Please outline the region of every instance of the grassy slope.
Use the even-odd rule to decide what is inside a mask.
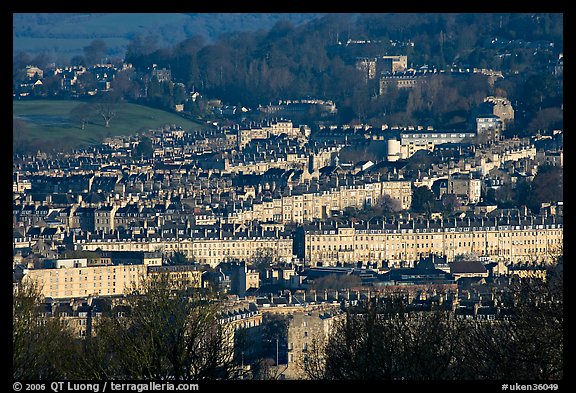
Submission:
[[[31,138],[36,140],[53,141],[57,140],[69,142],[79,146],[92,145],[97,143],[107,136],[136,134],[140,130],[156,129],[167,124],[175,124],[186,130],[197,129],[202,125],[183,118],[176,114],[135,104],[122,104],[115,117],[111,120],[109,128],[105,128],[103,120],[96,115],[86,126],[85,130],[81,130],[80,124],[69,119],[70,110],[81,102],[72,101],[31,100],[29,101],[13,101],[13,116],[23,117]]]

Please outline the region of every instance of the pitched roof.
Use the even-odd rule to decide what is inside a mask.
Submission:
[[[459,261],[450,263],[450,270],[451,274],[458,273],[456,274],[467,273],[480,273],[482,274],[488,272],[482,262],[478,261]]]
[[[93,204],[98,203],[103,201],[102,197],[98,194],[93,192],[91,192],[83,199],[85,203],[89,203]]]

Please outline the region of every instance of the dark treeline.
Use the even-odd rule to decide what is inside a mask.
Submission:
[[[113,89],[129,100],[136,100],[143,104],[173,110],[174,105],[183,103],[189,91],[199,91],[204,97],[220,99],[224,104],[254,107],[282,100],[309,97],[334,101],[338,108],[338,121],[342,123],[361,122],[376,125],[431,125],[437,128],[463,129],[476,126],[473,121],[478,106],[487,95],[507,96],[515,108],[515,123],[506,131],[513,135],[529,135],[540,129],[563,128],[563,78],[554,69],[563,50],[563,14],[489,14],[401,13],[397,14],[328,14],[304,24],[295,25],[286,19],[276,22],[272,28],[221,34],[219,39],[210,41],[192,30],[187,31],[185,39],[173,44],[166,44],[161,31],[132,35],[123,59],[134,65],[136,72],[126,71],[118,74]],[[462,75],[434,74],[412,89],[398,89],[392,86],[380,91],[378,77],[366,82],[366,74],[355,67],[355,58],[406,54],[409,68],[417,69],[424,65],[433,70],[485,68],[502,71],[504,78],[499,78],[491,85],[487,76],[475,73]],[[96,61],[109,57],[111,50],[101,38],[83,48],[83,56],[74,56],[69,64],[90,66]],[[13,58],[13,79],[17,81],[27,64],[34,64],[42,69],[54,60],[49,53],[30,54],[18,51]],[[172,81],[159,82],[149,74],[154,65],[171,70]],[[57,90],[58,77],[53,75],[43,79],[43,90]],[[204,113],[201,100],[186,108],[193,114]],[[91,74],[86,72],[81,82],[88,86]]]
[[[77,339],[70,325],[58,316],[51,318],[43,318],[41,289],[33,282],[22,284],[13,291],[13,375],[15,379],[86,379],[101,380],[114,378],[129,379],[162,380],[170,379],[185,380],[228,379],[239,378],[244,371],[234,351],[233,340],[229,327],[217,322],[222,308],[215,300],[216,294],[192,288],[183,280],[176,282],[163,273],[146,281],[137,291],[131,290],[125,298],[125,303],[103,311],[94,328],[98,333],[83,340]]]
[[[309,379],[332,380],[496,380],[550,381],[563,379],[563,275],[561,269],[551,268],[546,279],[514,279],[506,290],[494,288],[494,306],[501,310],[496,319],[456,318],[450,305],[435,304],[428,310],[411,308],[400,298],[385,298],[347,308],[341,319],[335,320],[326,338],[314,336],[303,357],[294,359]],[[126,303],[104,312],[94,325],[97,334],[81,339],[76,338],[70,324],[61,317],[44,318],[39,287],[32,285],[15,286],[13,300],[13,375],[15,379],[35,380],[44,379],[147,379],[162,380],[267,379],[274,378],[271,355],[276,353],[278,341],[286,341],[288,328],[284,317],[274,315],[266,318],[257,335],[249,334],[247,330],[238,330],[232,340],[230,326],[219,323],[218,316],[222,308],[212,295],[175,285],[167,276],[159,276],[146,282],[140,293],[126,295]],[[253,365],[253,373],[247,373],[246,364]]]
[[[296,99],[308,96],[336,101],[342,122],[358,121],[379,123],[394,122],[402,124],[427,123],[435,126],[460,128],[466,124],[467,113],[473,110],[487,94],[506,95],[518,109],[519,126],[547,126],[551,121],[557,127],[557,117],[543,110],[560,107],[562,100],[562,81],[553,77],[549,67],[563,50],[562,14],[403,14],[331,14],[299,26],[280,20],[271,29],[222,35],[220,39],[209,44],[201,36],[193,36],[171,47],[160,47],[158,38],[152,35],[134,37],[128,46],[125,60],[143,72],[154,64],[171,70],[174,81],[233,105],[240,104],[251,106],[263,105],[281,99]],[[388,91],[379,96],[377,84],[366,83],[364,74],[355,68],[354,58],[381,55],[408,55],[408,67],[426,65],[430,68],[445,69],[452,66],[501,70],[510,76],[497,81],[494,86],[489,86],[487,78],[480,75],[472,75],[468,78],[439,75],[425,87],[408,91]],[[361,44],[348,43],[349,39],[366,41]]]
[[[327,342],[315,340],[300,363],[311,379],[346,380],[521,380],[535,381],[558,380],[563,379],[563,290],[561,274],[553,273],[547,280],[525,280],[515,282],[501,302],[508,305],[509,317],[491,321],[479,319],[455,318],[453,312],[439,306],[429,311],[411,311],[400,301],[390,300],[386,302],[367,304],[349,310],[341,320],[334,323]]]

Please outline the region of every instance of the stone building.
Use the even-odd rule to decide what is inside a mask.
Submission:
[[[260,124],[252,124],[246,127],[238,129],[238,138],[237,136],[238,147],[241,149],[247,145],[252,139],[267,139],[274,135],[287,134],[289,138],[297,138],[303,135],[299,127],[294,126],[291,120],[285,120],[281,119],[279,120],[271,121]]]
[[[308,355],[314,346],[320,346],[324,344],[335,321],[341,319],[344,315],[338,307],[330,307],[323,309],[310,311],[296,312],[292,314],[288,324],[288,365],[286,370],[283,374],[288,379],[305,379],[306,376],[303,369],[303,365],[307,360]]]
[[[77,244],[77,249],[91,251],[98,249],[105,251],[144,251],[149,252],[158,251],[167,256],[175,252],[179,252],[201,264],[208,264],[213,268],[222,262],[235,261],[241,261],[250,262],[264,250],[270,250],[278,261],[287,262],[291,260],[293,252],[293,239],[286,234],[278,234],[274,232],[239,232],[235,234],[226,234],[219,231],[211,233],[206,232],[193,237],[165,237],[155,236],[148,238],[129,238],[125,239],[105,238],[89,238]]]
[[[433,152],[435,147],[442,144],[453,143],[458,143],[464,140],[473,138],[477,135],[475,132],[456,130],[401,130],[399,144],[397,139],[392,139],[388,144],[388,158],[391,162],[399,159],[408,159],[418,151],[422,150],[426,150]]]
[[[124,294],[126,290],[133,287],[140,281],[141,277],[145,277],[147,273],[147,265],[106,265],[104,266],[87,266],[79,267],[39,269],[24,269],[23,283],[27,280],[35,281],[39,284],[43,297],[58,298],[70,298],[87,297],[92,295],[111,296]]]
[[[503,130],[504,130],[504,124],[502,120],[498,116],[490,114],[485,115],[481,115],[476,117],[476,123],[477,129],[476,131],[478,135],[484,137],[486,141],[490,141],[499,140]]]
[[[482,180],[474,177],[471,174],[467,175],[460,175],[456,174],[448,177],[447,184],[447,193],[455,195],[464,202],[474,204],[480,202],[481,194]]]
[[[374,179],[374,181],[367,180],[363,183],[345,184],[340,184],[338,179],[334,187],[321,190],[296,191],[268,200],[264,200],[260,203],[254,203],[251,210],[237,211],[227,217],[228,222],[242,223],[257,219],[263,222],[270,221],[275,221],[283,223],[301,223],[310,222],[316,219],[325,219],[331,217],[333,211],[338,212],[350,207],[361,208],[376,204],[385,194],[398,201],[402,209],[408,209],[412,201],[412,191],[411,182],[407,180],[380,180]]]
[[[385,221],[366,223],[341,227],[321,224],[305,226],[297,230],[295,238],[295,253],[305,264],[314,266],[318,263],[328,266],[334,266],[338,263],[346,263],[369,262],[390,267],[404,267],[423,256],[434,254],[446,256],[450,263],[456,256],[472,254],[489,258],[496,261],[502,260],[508,263],[518,263],[535,260],[549,262],[561,251],[563,240],[563,223],[561,217],[529,216],[481,217],[460,219]]]
[[[162,273],[167,273],[173,282],[181,282],[185,280],[196,288],[201,286],[201,272],[190,266],[162,266],[158,264],[158,260],[154,259],[156,265],[142,264],[129,264],[97,265],[89,266],[85,263],[67,264],[60,264],[53,268],[33,269],[24,269],[22,282],[33,281],[38,283],[44,297],[57,299],[74,298],[85,298],[91,296],[117,296],[139,288],[144,279]]]
[[[502,129],[505,130],[507,126],[514,122],[514,109],[511,103],[507,98],[501,97],[489,96],[484,99],[483,105],[487,113],[493,114],[502,120]]]

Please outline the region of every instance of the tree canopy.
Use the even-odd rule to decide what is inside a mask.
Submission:
[[[383,14],[337,15],[330,14],[306,24],[295,26],[285,21],[278,22],[268,31],[261,30],[225,35],[209,44],[196,35],[172,46],[162,48],[153,36],[135,36],[127,47],[126,60],[142,71],[155,65],[171,69],[173,80],[227,102],[253,106],[284,99],[297,99],[308,96],[333,100],[338,103],[340,121],[352,121],[385,123],[396,122],[412,125],[418,122],[436,126],[462,128],[468,125],[467,113],[494,91],[509,92],[511,100],[531,113],[526,119],[519,116],[518,131],[528,124],[554,126],[561,122],[555,110],[560,108],[562,94],[561,81],[538,70],[552,62],[562,45],[562,14]],[[355,67],[355,58],[374,58],[386,55],[408,55],[410,65],[427,65],[430,69],[467,68],[492,68],[513,76],[490,85],[487,75],[475,73],[467,77],[444,74],[433,75],[413,89],[389,90],[380,95],[376,80],[366,82],[366,75]],[[535,117],[535,112],[554,108]],[[524,90],[530,88],[531,94],[525,94]]]
[[[378,302],[364,303],[349,309],[342,319],[335,321],[326,341],[316,339],[300,365],[310,379],[345,380],[560,380],[563,375],[563,317],[562,274],[551,269],[546,280],[530,279],[515,281],[502,300],[507,308],[510,317],[489,321],[477,319],[456,319],[453,312],[437,305],[430,310],[409,309],[400,299],[390,298]]]
[[[13,373],[15,379],[107,379],[112,378],[152,380],[197,380],[238,378],[245,372],[235,352],[231,325],[220,323],[221,307],[211,294],[184,280],[173,281],[166,272],[147,277],[137,289],[128,291],[125,302],[103,311],[102,316],[93,321],[92,334],[81,341],[75,338],[64,319],[44,317],[41,311],[42,301],[38,288],[29,281],[15,289],[13,304]]]
[[[417,187],[413,190],[411,210],[418,213],[429,213],[437,211],[437,203],[434,192],[426,186]]]

